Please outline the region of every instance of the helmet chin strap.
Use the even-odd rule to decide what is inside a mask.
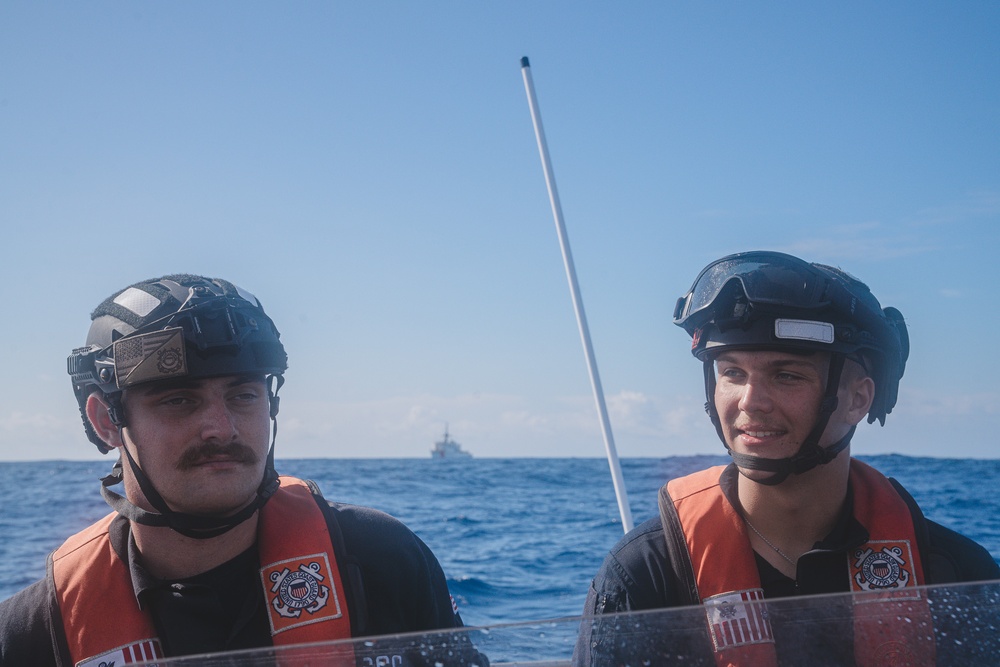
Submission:
[[[704,371],[707,401],[705,408],[720,438],[741,474],[758,483],[770,486],[780,484],[792,474],[800,474],[832,461],[849,445],[857,427],[853,425],[846,435],[826,448],[820,446],[819,442],[833,413],[838,407],[838,391],[846,356],[832,352],[826,390],[813,428],[803,441],[797,453],[791,457],[773,459],[735,452],[730,447],[725,438],[720,417],[714,403],[715,377],[713,360],[707,359],[704,363]],[[743,470],[758,470],[773,473],[769,476],[759,479],[748,477]]]
[[[121,448],[131,471],[145,497],[156,511],[152,512],[140,508],[121,495],[112,491],[110,487],[122,482],[124,478],[122,456],[118,459],[110,474],[101,479],[101,493],[108,505],[128,520],[144,525],[169,528],[187,537],[198,539],[208,539],[224,534],[250,518],[266,503],[279,487],[278,477],[274,463],[274,447],[277,429],[277,390],[283,382],[283,378],[277,375],[277,386],[273,392],[269,381],[270,415],[273,423],[272,440],[268,453],[263,477],[252,502],[235,514],[227,516],[195,515],[172,510],[163,498],[124,444]],[[125,427],[124,418],[115,423],[122,432]],[[125,412],[120,409],[120,401],[116,401],[122,418]]]
[[[273,467],[272,450],[268,455],[268,460],[261,483],[252,502],[235,514],[226,516],[195,515],[171,510],[124,445],[123,450],[129,466],[145,497],[156,511],[147,511],[135,505],[123,496],[112,491],[110,487],[123,481],[123,466],[121,457],[108,475],[101,479],[101,493],[108,505],[128,520],[144,525],[169,528],[190,538],[205,539],[216,537],[225,533],[247,520],[265,504],[278,488],[278,476]]]

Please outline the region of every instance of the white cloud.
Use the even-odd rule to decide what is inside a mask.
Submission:
[[[902,392],[899,411],[911,418],[944,417],[996,415],[1000,412],[1000,392],[980,392],[963,394],[951,392],[933,392],[910,389]]]
[[[281,456],[339,456],[362,457],[425,456],[447,424],[452,436],[479,457],[514,456],[604,456],[603,433],[593,397],[589,395],[535,399],[515,395],[477,394],[451,397],[423,395],[362,402],[331,404],[316,402],[282,408],[279,418],[279,451]],[[634,391],[623,391],[606,398],[613,437],[621,456],[661,456],[670,453],[700,453],[716,450],[715,435],[697,400],[650,396]],[[667,452],[678,447],[684,452]]]
[[[984,190],[971,192],[961,199],[952,203],[925,209],[919,212],[916,217],[917,224],[924,226],[951,225],[985,217],[995,217],[1000,215],[1000,193],[993,191]]]
[[[447,424],[452,436],[478,457],[603,457],[605,453],[602,432],[592,394],[539,399],[503,394],[472,394],[456,396],[415,395],[360,402],[287,401],[278,418],[277,454],[280,458],[305,457],[355,458],[426,457]],[[997,456],[991,447],[1000,406],[1000,392],[959,394],[905,389],[885,428],[862,425],[856,440],[858,454],[898,451],[916,455]],[[700,395],[664,396],[625,389],[606,398],[617,453],[623,457],[659,457],[723,452],[717,436],[702,408]],[[75,414],[57,418],[47,413],[21,410],[0,416],[0,460],[79,459],[100,458],[98,451],[86,440]]]
[[[56,416],[50,413],[42,412],[11,411],[0,416],[0,460],[84,459],[95,458],[101,456],[96,447],[87,441],[79,415],[64,415]]]
[[[887,224],[877,220],[828,225],[826,235],[794,241],[779,249],[791,254],[806,257],[813,261],[832,263],[848,260],[867,261],[878,261],[942,251],[940,236],[928,236],[928,228],[945,225],[982,224],[983,218],[996,218],[1000,213],[1000,193],[992,191],[979,191],[969,193],[957,201],[911,213],[909,218]]]
[[[692,421],[705,419],[704,413],[699,407],[698,401],[686,396],[682,398],[675,397],[669,398],[649,396],[639,392],[625,390],[607,399],[609,413],[618,430],[644,436],[680,435],[689,433]]]
[[[903,233],[898,230],[889,231],[880,229],[880,225],[874,223],[851,226],[842,226],[834,230],[830,236],[805,239],[791,243],[780,250],[813,261],[835,265],[840,265],[845,261],[884,261],[890,259],[926,253],[934,249],[933,244],[920,238],[916,235]]]

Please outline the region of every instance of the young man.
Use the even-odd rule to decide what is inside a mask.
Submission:
[[[188,275],[172,275],[137,283],[111,296],[94,310],[86,346],[73,351],[67,363],[88,438],[103,452],[118,450],[120,457],[112,473],[103,480],[102,493],[115,512],[68,540],[49,557],[47,577],[0,604],[0,664],[94,667],[161,657],[460,627],[442,570],[430,550],[400,522],[374,509],[326,502],[314,484],[276,475],[274,465],[273,433],[287,357],[276,328],[254,296],[224,280]],[[372,655],[349,656],[344,663],[413,664],[405,643],[371,644]],[[487,664],[470,649],[459,664]],[[123,481],[124,497],[110,489]]]
[[[669,628],[646,629],[623,641],[619,625],[596,620],[583,624],[574,659],[576,664],[654,664],[665,655],[683,655],[688,664],[867,664],[872,655],[906,661],[932,654],[933,635],[921,621],[936,622],[919,609],[911,626],[925,629],[922,633],[876,618],[884,634],[873,633],[858,611],[844,613],[856,623],[816,636],[802,617],[790,620],[754,613],[745,600],[849,591],[896,591],[921,585],[998,579],[1000,571],[990,554],[974,542],[925,518],[902,487],[850,456],[850,440],[861,419],[883,422],[894,406],[910,343],[900,311],[882,307],[864,284],[840,270],[775,252],[746,252],[722,258],[705,268],[676,306],[673,321],[692,337],[692,352],[704,365],[706,409],[733,463],[670,481],[660,492],[661,517],[637,526],[614,547],[594,580],[585,605],[584,615],[705,604],[704,635],[681,647],[669,643]],[[722,633],[723,621],[743,615],[760,622],[760,628],[742,636]],[[813,650],[808,662],[795,655],[805,641]]]

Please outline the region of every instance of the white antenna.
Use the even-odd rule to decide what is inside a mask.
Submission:
[[[605,446],[624,531],[629,532],[634,526],[612,434],[603,392],[592,346],[583,305],[578,286],[574,265],[564,224],[562,212],[536,98],[528,58],[524,56],[521,60],[521,68],[551,204],[561,248],[590,377],[602,428]]]

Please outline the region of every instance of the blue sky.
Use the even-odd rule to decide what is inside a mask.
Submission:
[[[445,427],[477,456],[603,456],[603,445],[521,78],[519,58],[529,56],[618,451],[622,457],[721,452],[704,412],[700,368],[670,317],[674,302],[707,262],[734,251],[773,248],[842,267],[869,283],[880,300],[906,315],[913,346],[897,407],[884,427],[863,426],[855,439],[854,452],[995,458],[1000,362],[988,347],[999,324],[994,270],[1000,245],[1000,5],[995,3],[391,2],[42,3],[13,0],[0,4],[0,209],[6,379],[0,386],[0,459],[97,458],[83,434],[65,370],[66,354],[85,339],[90,309],[115,290],[139,279],[178,271],[224,276],[257,294],[281,330],[291,360],[279,420],[279,457],[424,456]]]

